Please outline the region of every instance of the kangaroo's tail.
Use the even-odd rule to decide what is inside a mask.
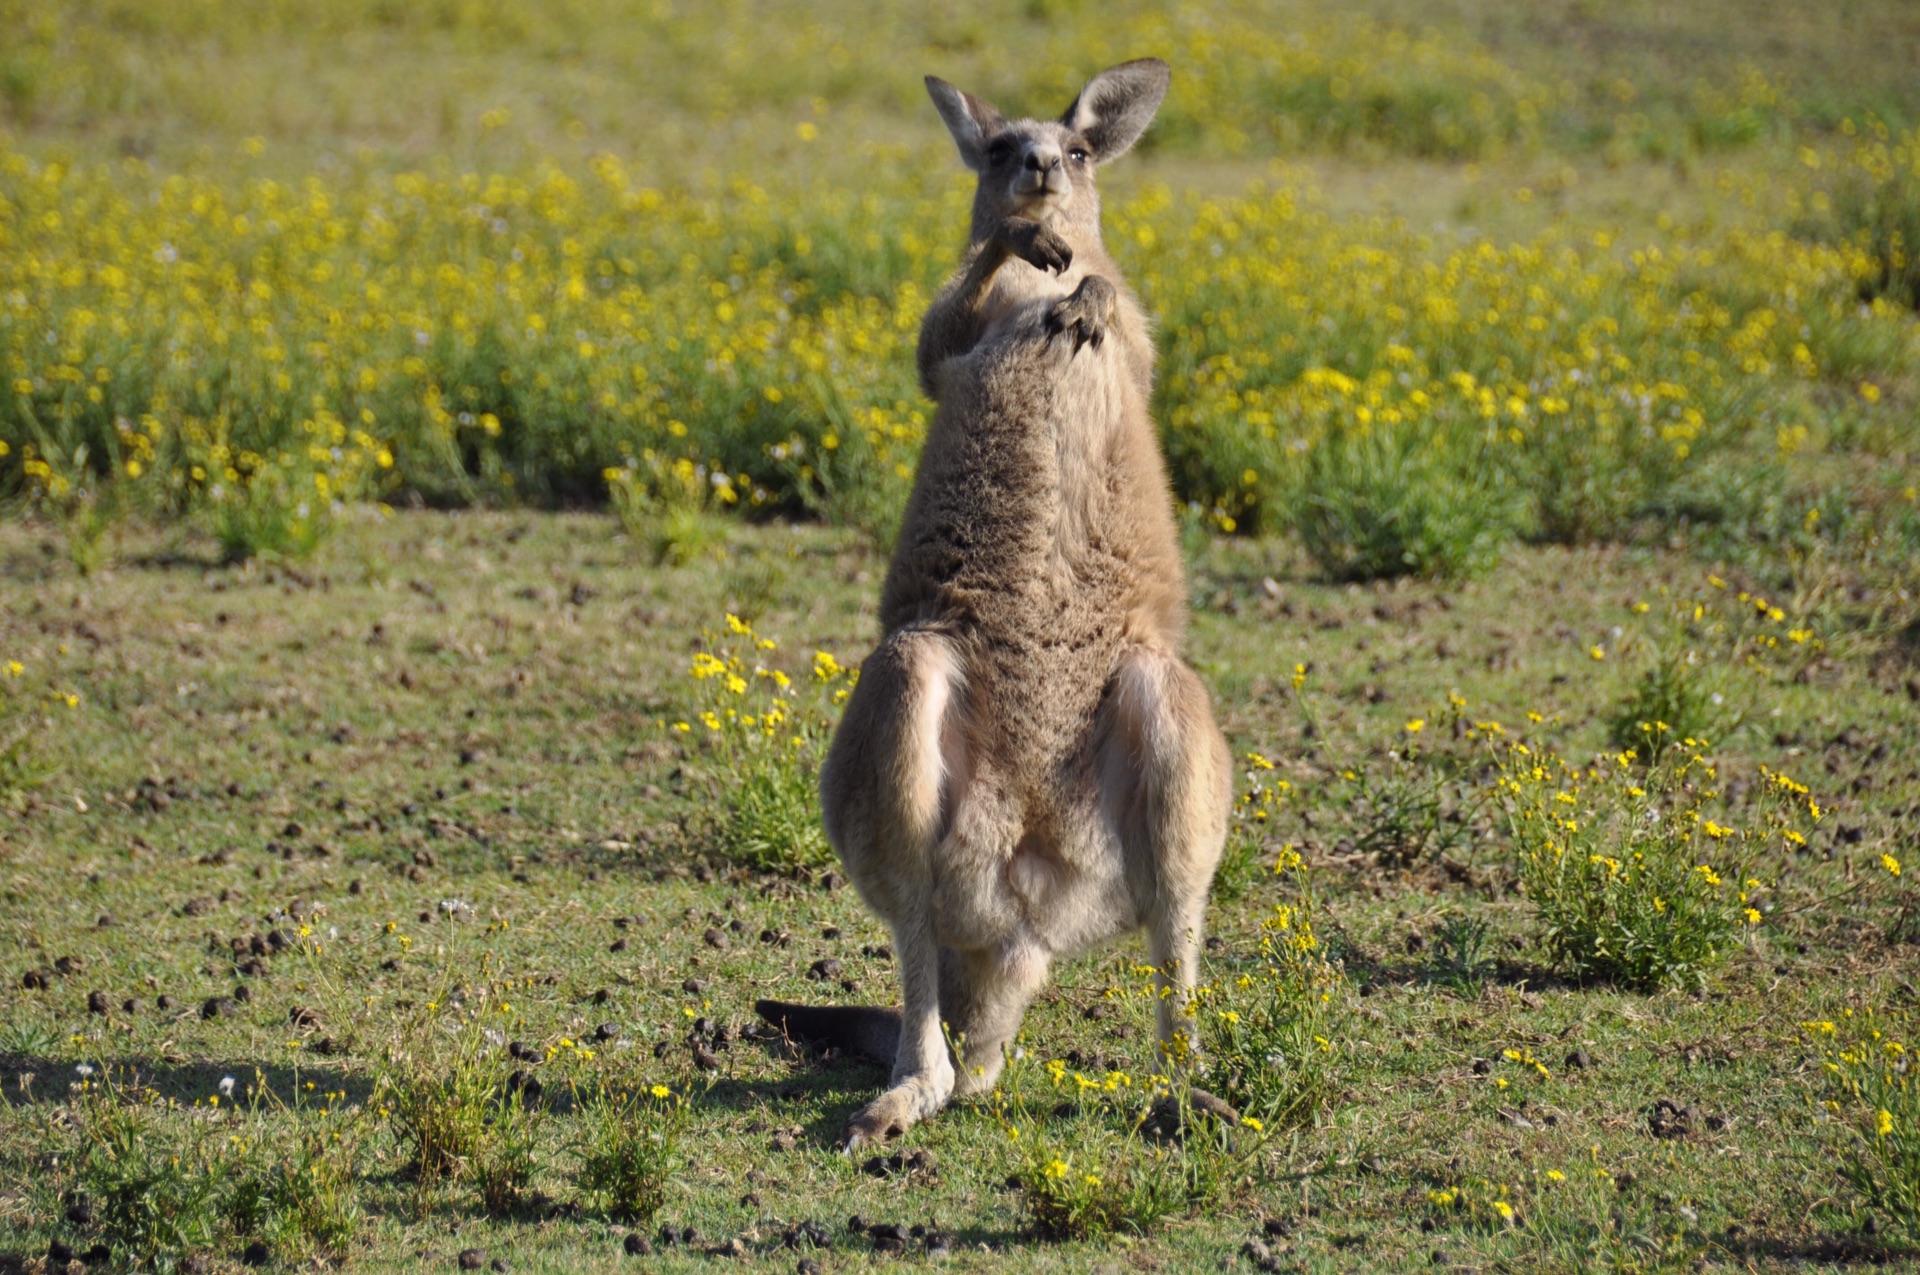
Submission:
[[[863,1056],[885,1065],[893,1064],[897,1052],[901,1029],[901,1013],[897,1008],[868,1006],[804,1006],[763,999],[756,1002],[755,1012],[768,1023],[794,1039],[819,1046],[832,1047]]]

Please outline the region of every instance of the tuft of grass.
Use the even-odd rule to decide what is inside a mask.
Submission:
[[[629,536],[642,547],[653,565],[683,566],[716,556],[725,544],[727,523],[718,510],[739,499],[723,473],[715,474],[685,458],[669,462],[648,448],[637,465],[610,467],[604,471],[610,504]]]
[[[689,1121],[686,1098],[663,1084],[603,1084],[584,1095],[576,1094],[576,1132],[572,1150],[578,1164],[573,1174],[574,1185],[592,1206],[616,1221],[637,1226],[648,1225],[664,1203],[666,1188],[685,1164],[681,1143]]]
[[[1329,579],[1347,581],[1399,576],[1457,577],[1478,574],[1496,561],[1511,527],[1502,495],[1465,465],[1471,458],[1454,454],[1414,431],[1344,431],[1322,440],[1309,454],[1304,470],[1303,491],[1292,519],[1305,547]]]
[[[1637,678],[1630,693],[1614,711],[1607,727],[1610,741],[1616,749],[1633,751],[1650,765],[1662,762],[1673,748],[1723,741],[1738,719],[1737,711],[1727,702],[1727,688],[1722,665],[1704,660],[1697,649],[1683,646],[1659,655]]]
[[[315,1258],[346,1260],[365,1215],[359,1179],[364,1137],[364,1113],[359,1106],[346,1104],[344,1092],[331,1091],[315,1104],[296,1086],[294,1103],[287,1104],[269,1097],[258,1076],[249,1093],[255,1100],[247,1122],[257,1132],[237,1171],[228,1213],[239,1235],[262,1237],[284,1261],[296,1263]]]
[[[121,1263],[133,1268],[173,1271],[186,1256],[211,1250],[229,1234],[227,1208],[237,1180],[229,1144],[207,1122],[167,1120],[165,1103],[135,1082],[105,1071],[84,1077],[74,1087],[71,1109],[74,1119],[76,1204],[83,1198],[93,1229]]]
[[[40,786],[59,773],[60,765],[53,746],[59,734],[56,717],[79,708],[79,695],[43,684],[36,685],[27,665],[18,659],[0,659],[0,808],[16,807],[28,791]]]
[[[1478,1000],[1495,965],[1491,952],[1492,926],[1486,918],[1469,914],[1453,914],[1445,918],[1433,932],[1431,949],[1426,963],[1429,978],[1452,989],[1465,1000]]]
[[[1841,1176],[1870,1207],[1913,1239],[1920,1239],[1920,1091],[1910,1074],[1909,1025],[1880,1016],[1870,1008],[1861,1013],[1803,1023],[1803,1039],[1817,1051],[1829,1109],[1842,1133]]]
[[[1002,1082],[998,1117],[1013,1154],[1007,1181],[1016,1188],[1033,1233],[1047,1240],[1090,1240],[1117,1234],[1146,1235],[1170,1220],[1215,1201],[1258,1154],[1260,1121],[1249,1120],[1244,1129],[1198,1107],[1186,1087],[1159,1076],[1138,1084],[1122,1071],[1089,1078],[1055,1060],[1044,1069],[1053,1090],[1072,1094],[1075,1100],[1057,1109],[1053,1122],[1036,1119],[1028,1108],[1025,1093],[1028,1071],[1015,1062]],[[1179,1136],[1154,1140],[1147,1135],[1150,1120],[1169,1123]],[[1061,1123],[1061,1111],[1074,1112]]]

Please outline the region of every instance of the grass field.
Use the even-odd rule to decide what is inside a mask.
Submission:
[[[1920,20],[1902,3],[1613,5],[983,3],[935,18],[859,4],[611,7],[586,0],[311,5],[1,4],[0,215],[0,1270],[240,1268],[780,1269],[1676,1271],[1920,1266],[1920,1091],[1908,1083],[1920,923],[1911,859],[1920,822],[1920,323]],[[1013,106],[1057,109],[1093,69],[1144,52],[1173,62],[1176,88],[1148,144],[1111,174],[1107,237],[1161,326],[1158,402],[1191,567],[1192,643],[1240,768],[1199,1006],[1210,1081],[1247,1118],[1161,1138],[1144,951],[1136,941],[1065,967],[1032,1014],[1001,1092],[916,1127],[892,1160],[839,1155],[832,1139],[884,1076],[752,1032],[753,999],[888,1001],[896,991],[885,932],[832,870],[810,776],[860,657],[926,416],[910,364],[919,314],[959,248],[967,189],[917,79],[930,70]]]

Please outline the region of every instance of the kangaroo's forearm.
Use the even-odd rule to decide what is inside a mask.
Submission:
[[[937,400],[938,396],[935,372],[946,359],[968,352],[981,336],[980,311],[998,270],[1011,255],[1005,244],[991,238],[980,245],[965,270],[958,274],[932,303],[923,322],[917,349],[918,372],[923,391]]]

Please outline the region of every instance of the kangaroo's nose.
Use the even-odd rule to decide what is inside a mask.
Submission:
[[[1062,157],[1056,153],[1045,153],[1029,151],[1024,158],[1024,166],[1029,170],[1045,174],[1060,166]]]

